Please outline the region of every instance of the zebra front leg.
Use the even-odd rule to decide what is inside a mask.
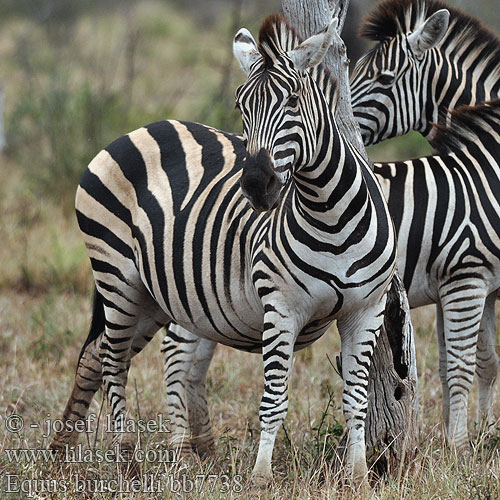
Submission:
[[[494,422],[494,418],[492,409],[494,392],[494,385],[497,377],[498,367],[498,357],[495,350],[496,332],[496,327],[495,304],[497,293],[496,291],[488,296],[486,300],[477,343],[476,366],[476,373],[478,378],[479,394],[478,420],[482,426],[483,424],[488,432]]]
[[[365,422],[367,411],[369,371],[376,342],[383,324],[386,300],[386,294],[381,301],[364,309],[345,316],[338,320],[337,324],[341,339],[342,374],[344,379],[343,402],[343,409],[346,422],[347,444],[345,461],[346,479],[354,485],[367,483],[367,473],[365,437]]]
[[[201,456],[213,451],[213,440],[206,398],[205,379],[215,349],[216,343],[198,337],[176,324],[172,323],[167,330],[161,350],[164,357],[164,374],[171,434],[170,441],[180,455],[190,455],[194,447]]]
[[[450,404],[448,428],[448,441],[450,445],[458,450],[467,449],[469,445],[467,422],[468,398],[473,381],[476,363],[476,354],[478,333],[484,308],[486,293],[474,283],[454,282],[452,287],[440,291],[443,313],[447,363],[447,379],[450,398]]]
[[[288,386],[296,337],[299,330],[292,320],[282,316],[273,309],[265,313],[262,352],[264,364],[264,376],[265,380],[264,393],[262,397],[259,414],[261,427],[261,433],[257,458],[251,476],[252,485],[262,488],[266,487],[272,480],[272,470],[271,466],[272,456],[276,435],[286,416],[288,408]]]

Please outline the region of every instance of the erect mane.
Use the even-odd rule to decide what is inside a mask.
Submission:
[[[301,43],[305,39],[289,23],[281,13],[274,13],[267,16],[260,27],[258,39],[258,49],[262,56],[266,67],[271,67],[278,57],[291,50]],[[327,100],[334,109],[337,97],[337,89],[338,81],[323,64],[317,66],[308,70],[311,75],[323,92]]]
[[[285,17],[280,13],[272,13],[265,18],[261,25],[258,38],[259,44],[258,49],[264,59],[266,66],[271,66],[278,57],[301,43],[303,39],[294,28],[289,23]]]
[[[441,123],[433,125],[435,133],[431,143],[434,149],[441,154],[447,154],[461,149],[466,145],[472,142],[476,142],[478,138],[492,129],[500,130],[500,99],[496,99],[476,106],[462,106],[452,111],[448,118],[443,118]]]

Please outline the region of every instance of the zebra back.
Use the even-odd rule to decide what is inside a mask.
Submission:
[[[458,150],[462,150],[473,143],[483,142],[488,134],[494,133],[500,131],[500,99],[496,99],[476,106],[463,106],[450,112],[449,118],[447,123],[440,123],[434,124],[435,131],[433,139],[431,143],[435,150],[441,155],[445,155],[450,154]],[[480,162],[477,167],[481,168],[482,164]]]

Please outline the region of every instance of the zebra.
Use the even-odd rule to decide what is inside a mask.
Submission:
[[[375,172],[385,194],[398,236],[398,267],[407,291],[410,308],[437,303],[437,331],[439,343],[439,370],[443,391],[443,416],[449,442],[458,449],[466,449],[469,444],[467,425],[468,396],[476,368],[479,385],[479,419],[489,428],[494,422],[492,408],[493,391],[498,369],[498,359],[495,349],[496,320],[495,303],[500,283],[500,99],[473,107],[463,106],[449,113],[449,124],[435,124],[432,143],[436,152],[433,156],[402,162],[375,164]]]
[[[170,364],[170,376],[178,379],[180,391],[187,376],[196,381],[204,379],[213,341],[251,352],[263,353],[265,386],[260,408],[261,436],[252,478],[255,485],[267,485],[272,477],[271,460],[276,435],[288,408],[288,385],[294,352],[311,344],[336,320],[342,343],[343,405],[348,437],[345,474],[357,483],[367,474],[364,425],[367,408],[368,373],[375,343],[383,323],[387,292],[397,265],[395,232],[383,195],[368,164],[338,131],[332,110],[336,94],[335,82],[323,68],[309,69],[320,64],[336,32],[336,18],[326,29],[301,43],[281,15],[270,15],[261,26],[258,44],[247,29],[241,29],[234,38],[233,51],[248,80],[236,92],[236,106],[241,110],[244,138],[190,122],[162,121],[137,130],[113,142],[89,164],[75,196],[78,222],[89,254],[97,290],[90,333],[81,353],[74,388],[63,416],[65,422],[83,419],[95,392],[102,383],[117,430],[122,430],[126,409],[125,388],[131,357],[142,349],[162,325],[169,325],[170,340],[179,333],[201,346],[210,346],[203,355],[194,347],[192,370],[188,374]],[[75,442],[75,432],[63,430],[54,437],[51,447],[56,450]],[[135,444],[134,437],[120,432],[122,449],[131,457]],[[186,407],[173,403],[174,419],[191,407],[190,395]],[[170,398],[177,398],[177,388],[170,386]],[[163,350],[173,354],[168,345]]]
[[[439,371],[443,389],[443,416],[449,442],[458,449],[468,447],[467,413],[468,395],[472,384],[476,359],[479,388],[479,417],[489,428],[494,422],[492,409],[493,391],[498,369],[498,360],[495,350],[495,298],[500,285],[500,220],[498,216],[500,203],[500,149],[498,145],[500,130],[500,105],[497,100],[474,108],[464,107],[451,113],[451,121],[448,127],[435,125],[435,156],[400,162],[375,164],[375,173],[386,197],[398,236],[398,269],[403,278],[411,308],[438,303]],[[168,402],[173,414],[181,407],[187,410],[173,421],[193,437],[193,448],[203,455],[214,448],[204,382],[215,347],[214,342],[197,340],[193,335],[178,331],[172,326],[163,341],[164,375]],[[184,376],[183,383],[179,382],[179,369]]]
[[[351,78],[352,103],[354,115],[359,124],[365,145],[369,145],[416,130],[430,141],[436,129],[431,124],[439,121],[442,114],[448,120],[450,111],[463,105],[473,105],[500,97],[500,44],[498,38],[473,17],[438,0],[385,0],[379,4],[367,18],[360,33],[363,37],[378,42],[372,50],[359,60]]]
[[[185,411],[182,415],[174,411],[177,425],[180,429],[187,429],[193,437],[193,447],[202,454],[213,448],[213,442],[207,408],[204,381],[215,347],[210,341],[200,340],[194,336],[182,335],[182,331],[175,331],[175,325],[171,325],[170,330],[164,340],[163,352],[165,357],[165,377],[170,408],[184,407]],[[489,296],[485,303],[478,344],[478,372],[480,388],[480,413],[486,415],[486,422],[492,422],[491,401],[492,388],[496,375],[498,361],[493,347],[494,331],[494,300]],[[438,325],[440,344],[440,373],[443,384],[444,406],[444,420],[449,428],[449,395],[446,354],[444,340],[442,310],[438,308]],[[452,415],[452,425],[447,436],[453,444],[461,446],[467,442],[466,413],[455,410]],[[399,251],[400,267],[410,273],[415,265],[414,259],[407,250],[407,246],[400,238]],[[412,288],[411,305],[415,307],[434,301],[420,292],[414,280]],[[387,168],[382,165],[376,165],[375,170],[379,178],[385,186],[385,190],[388,194],[391,184],[385,173]],[[433,239],[432,231],[422,234],[421,241],[428,241],[431,246]],[[393,216],[397,218],[401,216],[400,202],[392,207]],[[423,290],[431,288],[428,281],[421,281],[419,285]],[[178,380],[179,369],[184,375],[184,387]],[[456,379],[467,378],[468,374],[457,373]],[[459,398],[457,406],[456,401],[454,407],[464,407],[463,400]],[[397,188],[393,193],[392,201],[397,198]],[[412,167],[411,171],[413,176],[419,170]],[[478,279],[480,287],[484,285],[484,280]],[[168,375],[175,366],[173,378]],[[426,280],[428,276],[424,273],[422,277]],[[399,195],[399,201],[406,198]],[[440,155],[444,162],[445,155]],[[407,287],[410,280],[406,279]],[[440,282],[445,281],[445,275]]]
[[[440,254],[435,241],[445,241],[438,229],[447,233],[453,225],[453,214],[450,194],[456,191],[456,162],[439,143],[443,136],[434,137],[441,129],[430,122],[442,122],[449,125],[456,106],[479,103],[484,98],[498,97],[500,56],[498,39],[473,18],[438,1],[386,1],[379,5],[362,29],[364,35],[379,42],[371,52],[359,61],[352,79],[353,111],[362,128],[364,141],[366,145],[416,129],[428,138],[439,153],[443,168],[438,186],[432,186],[433,178],[422,166],[426,159],[394,164],[375,164],[375,172],[389,198],[389,209],[393,216],[398,234],[398,266],[402,272],[411,308],[436,302],[440,375],[443,391],[443,415],[450,443],[460,447],[467,447],[467,397],[472,377],[469,364],[472,359],[468,354],[461,368],[455,361],[459,345],[453,341],[452,322],[467,322],[471,315],[466,307],[459,319],[442,305],[447,303],[443,286],[449,280],[448,287],[459,289],[461,281],[452,266],[446,262],[440,275],[431,275],[428,270],[435,266]],[[498,369],[498,360],[495,350],[495,293],[488,284],[490,294],[485,301],[482,319],[478,326],[476,364],[479,386],[479,417],[488,427],[493,423],[492,395]],[[478,200],[474,191],[464,191],[458,200],[460,213],[478,206],[485,225],[474,237],[478,246],[489,249],[482,254],[483,268],[473,280],[473,286],[484,289],[488,267],[498,274],[497,259],[487,262],[493,240],[493,255],[499,247],[489,231],[497,232],[498,221],[489,209],[490,203],[497,204],[495,190],[487,191],[488,197]],[[494,144],[489,144],[487,157],[479,152],[476,160],[470,157],[471,170],[494,184],[497,174],[495,161],[491,163],[489,154],[495,155]],[[482,128],[473,128],[478,141],[484,132]],[[463,255],[473,259],[473,253],[468,250]],[[471,145],[469,153],[479,151]],[[429,253],[431,247],[437,250]]]

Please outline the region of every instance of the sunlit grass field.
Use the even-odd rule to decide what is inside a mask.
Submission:
[[[208,376],[209,405],[216,442],[216,457],[202,463],[194,459],[168,465],[154,460],[146,461],[142,470],[162,491],[131,494],[75,492],[75,477],[108,481],[119,476],[114,465],[105,461],[61,467],[42,455],[31,461],[12,458],[7,451],[23,449],[44,450],[52,436],[43,437],[46,421],[60,418],[72,387],[77,358],[89,327],[93,281],[71,206],[78,179],[89,160],[112,139],[148,122],[165,118],[190,119],[236,131],[239,121],[232,111],[231,94],[243,78],[233,64],[227,83],[223,75],[231,55],[232,21],[228,13],[212,28],[193,21],[166,2],[142,1],[133,13],[109,11],[81,16],[65,37],[64,29],[57,33],[24,18],[14,19],[0,31],[0,73],[6,95],[6,120],[8,149],[0,158],[0,499],[39,498],[61,499],[162,498],[214,499],[218,498],[321,499],[331,498],[430,499],[500,499],[500,422],[489,437],[481,437],[475,425],[476,387],[471,394],[469,428],[474,440],[470,456],[456,456],[445,446],[441,423],[441,394],[433,308],[413,311],[419,374],[420,414],[419,445],[411,467],[399,470],[399,477],[379,481],[371,492],[354,492],[340,485],[330,467],[344,424],[341,408],[342,381],[331,364],[341,347],[335,326],[313,346],[296,355],[290,389],[290,408],[284,427],[278,434],[273,463],[275,480],[270,490],[258,493],[248,488],[247,482],[256,456],[259,432],[258,409],[263,388],[262,358],[219,346]],[[156,420],[167,413],[163,386],[160,331],[148,347],[134,360],[129,377],[128,396],[131,419]],[[430,153],[427,143],[415,135],[370,149],[373,159],[399,159]],[[95,432],[79,437],[84,449],[103,450],[113,448],[109,434],[105,432],[106,405],[98,392],[89,412],[100,417]],[[149,432],[139,434],[142,450],[165,448],[169,433]],[[9,432],[5,427],[11,414],[20,415],[25,427],[19,432]],[[241,24],[255,29],[260,15],[243,10]],[[494,413],[500,420],[500,404],[496,400]],[[229,97],[218,92],[227,84]],[[134,49],[134,67],[127,64]]]

